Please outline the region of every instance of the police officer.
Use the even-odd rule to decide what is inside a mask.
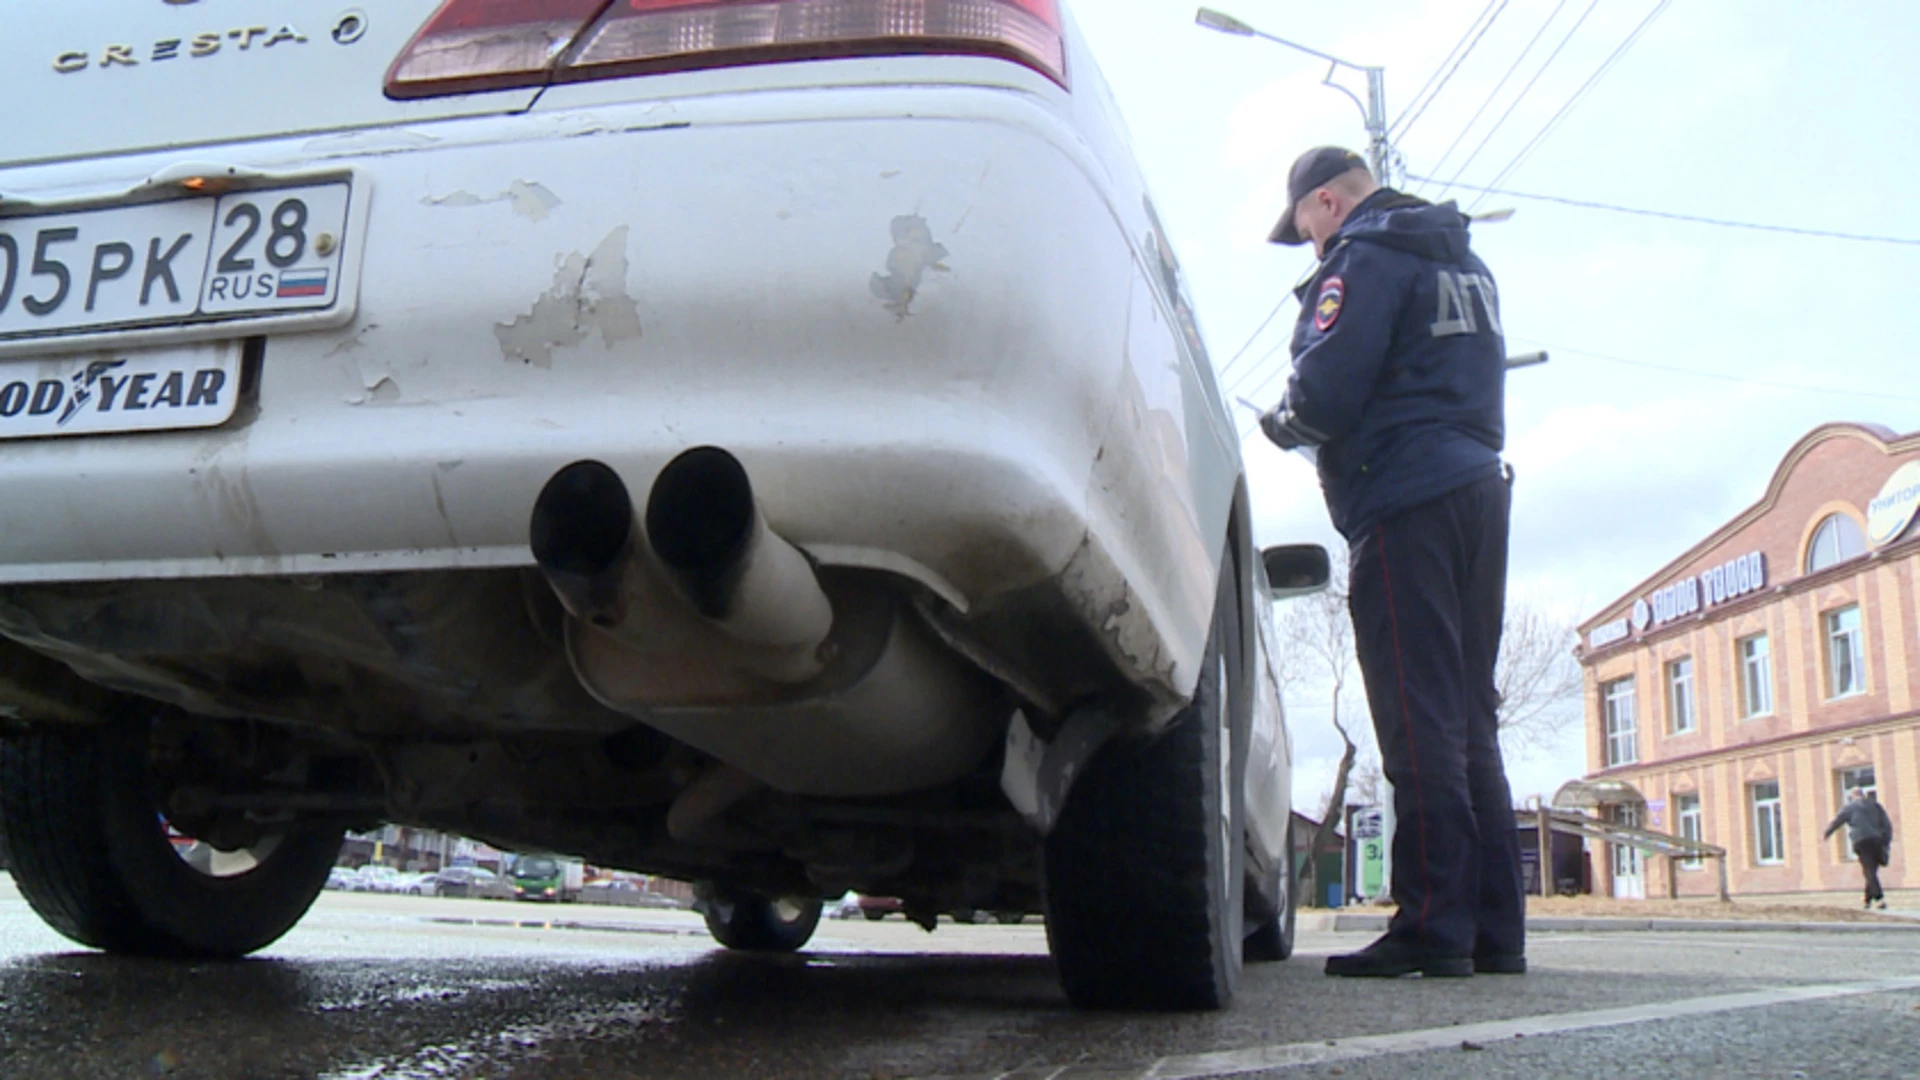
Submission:
[[[1350,615],[1385,773],[1392,784],[1396,817],[1391,890],[1398,907],[1384,936],[1359,952],[1328,958],[1326,972],[1337,976],[1449,976],[1524,972],[1524,903],[1515,819],[1497,735],[1494,669],[1503,620],[1511,475],[1502,465],[1505,353],[1494,279],[1468,246],[1467,218],[1450,203],[1438,205],[1377,185],[1360,157],[1330,146],[1301,155],[1289,172],[1289,208],[1269,239],[1289,246],[1311,242],[1322,263],[1298,293],[1301,310],[1292,341],[1294,370],[1281,401],[1261,418],[1262,431],[1283,449],[1311,448],[1333,523],[1350,544]]]

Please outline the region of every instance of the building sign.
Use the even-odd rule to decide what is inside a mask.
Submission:
[[[1635,605],[1635,621],[1640,630],[1660,625],[1707,608],[1723,604],[1764,589],[1766,585],[1766,560],[1763,553],[1756,551],[1711,568],[1694,577],[1683,579],[1657,591]]]
[[[1880,547],[1899,539],[1911,524],[1920,508],[1920,461],[1906,463],[1892,474],[1877,497],[1868,504],[1868,541],[1874,547]]]
[[[1594,628],[1589,634],[1588,648],[1598,649],[1681,618],[1762,590],[1768,584],[1765,554],[1755,551],[1675,582],[1635,601],[1628,615]],[[1916,484],[1920,484],[1920,473],[1916,473]]]
[[[1597,627],[1589,632],[1589,647],[1595,649],[1601,648],[1628,637],[1630,633],[1628,619],[1622,618]]]
[[[1352,820],[1354,837],[1358,845],[1355,890],[1356,896],[1371,897],[1381,895],[1385,885],[1385,848],[1384,823],[1381,811],[1372,807],[1355,811]]]

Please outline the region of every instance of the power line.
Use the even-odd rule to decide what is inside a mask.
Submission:
[[[1309,281],[1318,270],[1320,260],[1316,258],[1297,279],[1293,287],[1285,291],[1256,331],[1227,362],[1216,369],[1216,378],[1224,387],[1229,370],[1242,357],[1285,307],[1288,302],[1295,299],[1297,291]],[[1260,357],[1249,370],[1257,371],[1261,363],[1278,351],[1277,346]],[[1283,345],[1291,341],[1289,337],[1281,339]]]
[[[1621,44],[1610,54],[1587,80],[1549,120],[1540,131],[1487,186],[1496,187],[1519,167],[1624,54],[1633,46],[1648,27],[1669,7],[1671,0],[1659,0],[1658,4],[1641,21]]]
[[[1255,382],[1256,374],[1251,374],[1232,390],[1235,396],[1245,397],[1258,401],[1259,395],[1270,387],[1278,380],[1290,374],[1292,369],[1290,363],[1285,365],[1277,365],[1264,377]],[[1283,342],[1269,351],[1262,359],[1262,364],[1283,348],[1289,346],[1291,342]],[[1252,371],[1256,373],[1260,370],[1257,365]]]
[[[1432,92],[1412,115],[1404,118],[1404,125],[1398,133],[1398,137],[1404,138],[1425,111],[1440,94],[1453,76],[1483,38],[1506,7],[1508,0],[1498,0],[1498,7],[1492,9],[1491,15],[1446,72]]]
[[[1239,349],[1217,370],[1217,377],[1223,380],[1229,371],[1247,352],[1272,323],[1292,297],[1290,293],[1283,295],[1256,329]]]
[[[1509,337],[1508,340],[1545,349],[1557,354],[1570,354],[1641,369],[1707,380],[1799,393],[1813,393],[1881,401],[1920,402],[1920,396],[1874,391],[1857,390],[1732,375],[1634,359],[1520,337]],[[1249,429],[1241,430],[1238,421],[1235,426],[1241,440],[1248,438],[1259,427],[1256,420]]]
[[[1389,135],[1398,129],[1406,120],[1413,107],[1423,99],[1466,44],[1476,28],[1500,0],[1489,0],[1487,7],[1483,8],[1428,79],[1409,101],[1407,108],[1389,126]]]
[[[1547,349],[1554,353],[1566,353],[1602,360],[1627,366],[1704,379],[1803,393],[1815,393],[1872,399],[1920,402],[1920,396],[1895,394],[1881,391],[1865,391],[1754,378],[1707,371],[1632,359],[1593,351],[1552,344],[1532,339],[1510,336],[1509,340]]]
[[[1689,214],[1630,207],[1564,197],[1523,192],[1509,189],[1456,183],[1451,185],[1468,191],[1560,204],[1580,208],[1731,228],[1864,242],[1911,246],[1920,246],[1920,238],[1911,238],[1857,233],[1721,219]],[[1424,177],[1409,177],[1422,182],[1438,182]]]
[[[1490,107],[1509,80],[1517,71],[1570,0],[1560,0],[1523,49],[1454,140],[1432,166],[1431,171],[1438,172],[1447,160],[1471,131],[1485,112]]]
[[[1598,6],[1599,0],[1591,0],[1588,7],[1571,27],[1492,127],[1469,154],[1467,158],[1455,171],[1452,178],[1441,188],[1441,195],[1461,176],[1509,119],[1589,17]]]

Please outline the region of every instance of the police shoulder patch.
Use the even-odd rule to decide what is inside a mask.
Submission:
[[[1341,313],[1344,301],[1344,283],[1342,278],[1337,275],[1328,278],[1321,286],[1314,304],[1314,324],[1317,330],[1324,332],[1332,328]]]

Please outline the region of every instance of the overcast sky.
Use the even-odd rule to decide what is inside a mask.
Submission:
[[[1550,364],[1513,373],[1508,388],[1508,456],[1516,468],[1512,592],[1584,619],[1758,499],[1786,449],[1810,429],[1829,420],[1876,421],[1903,433],[1920,427],[1920,366],[1913,347],[1920,246],[1851,242],[1691,224],[1490,195],[1479,208],[1515,207],[1511,221],[1476,226],[1473,243],[1498,278],[1510,353],[1549,349]],[[1749,222],[1920,240],[1920,215],[1909,172],[1919,154],[1920,4],[1890,0],[1493,0],[1500,14],[1430,104],[1394,137],[1410,173],[1488,186],[1649,14],[1661,9],[1637,41],[1500,187],[1523,192]],[[1311,264],[1310,253],[1263,243],[1284,202],[1285,170],[1299,150],[1328,143],[1365,149],[1360,113],[1345,96],[1319,85],[1326,64],[1276,44],[1201,29],[1187,0],[1076,0],[1072,8],[1120,103],[1160,213],[1187,268],[1204,332],[1228,390],[1268,404],[1283,385],[1292,304],[1229,366],[1283,294]],[[1387,115],[1399,118],[1487,5],[1486,0],[1213,0],[1215,6],[1267,32],[1386,72]],[[1255,438],[1245,442],[1260,541],[1335,540],[1310,465]],[[1334,745],[1322,706],[1290,702],[1303,810],[1327,791]],[[1517,796],[1550,791],[1585,768],[1577,729],[1556,750],[1509,762]],[[1510,68],[1514,73],[1475,124],[1468,124]],[[1407,186],[1431,198],[1441,185]],[[1454,189],[1464,208],[1479,196]]]

